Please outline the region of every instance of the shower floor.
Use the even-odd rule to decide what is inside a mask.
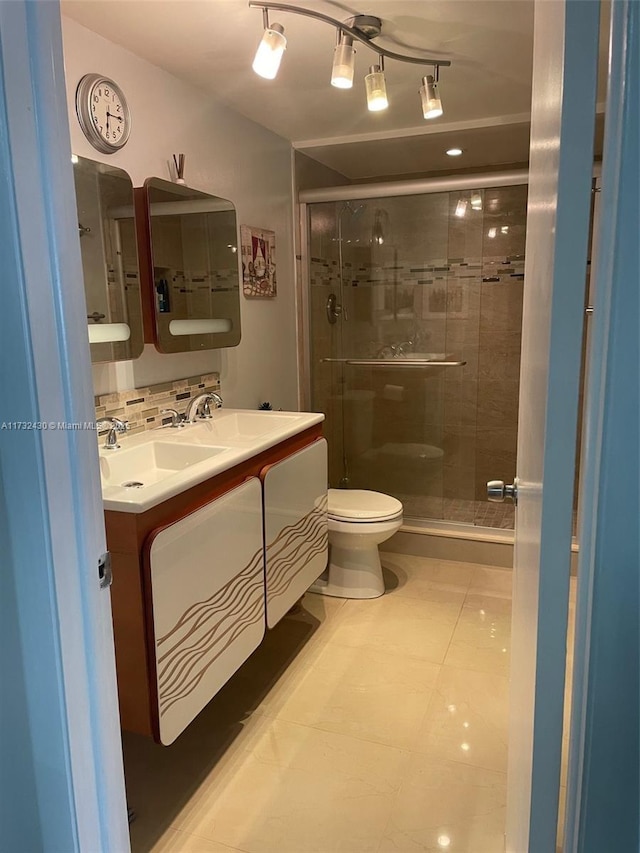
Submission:
[[[407,495],[397,494],[398,499],[403,503],[405,517],[414,518],[450,521],[458,523],[465,523],[477,526],[510,530],[514,529],[515,514],[513,505],[509,503],[502,504],[483,501],[464,500],[455,498],[439,498],[431,496],[418,496],[414,494]]]

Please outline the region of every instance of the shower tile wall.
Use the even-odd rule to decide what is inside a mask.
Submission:
[[[481,211],[468,210],[464,218],[454,215],[460,201],[469,200],[471,191],[370,201],[311,206],[310,280],[312,341],[312,404],[327,413],[327,432],[331,450],[330,474],[332,485],[338,485],[348,469],[348,486],[386,490],[404,501],[406,515],[502,527],[513,526],[513,509],[486,503],[486,480],[496,478],[510,481],[515,475],[515,464],[526,213],[526,186],[484,190]],[[406,351],[467,362],[464,366],[417,371],[357,368],[319,362],[322,357],[372,358],[404,341]],[[345,312],[334,326],[326,321],[326,303],[329,292],[340,296],[340,244],[341,248]],[[371,235],[377,216],[386,230],[383,246],[371,242]]]

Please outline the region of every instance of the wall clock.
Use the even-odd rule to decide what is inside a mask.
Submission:
[[[129,109],[122,90],[115,82],[99,74],[87,74],[80,80],[76,92],[76,112],[81,127],[88,140],[100,152],[110,154],[120,150],[128,140],[131,127],[131,119]]]

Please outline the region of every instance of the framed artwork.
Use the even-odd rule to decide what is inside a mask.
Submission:
[[[275,235],[273,231],[243,225],[240,229],[241,243],[241,252],[243,279],[243,292],[245,297],[275,297],[277,292],[276,277],[275,250]]]

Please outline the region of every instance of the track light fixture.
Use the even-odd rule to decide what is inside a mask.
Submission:
[[[269,11],[285,12],[312,18],[336,28],[337,39],[332,66],[331,85],[337,88],[352,89],[355,69],[355,53],[354,42],[359,42],[378,53],[378,62],[370,67],[365,79],[368,109],[375,112],[386,109],[388,105],[384,67],[384,59],[432,67],[433,73],[423,77],[420,89],[424,119],[436,118],[444,113],[438,89],[439,69],[451,65],[451,61],[425,57],[411,56],[390,51],[373,42],[382,34],[383,23],[381,19],[372,15],[357,15],[341,22],[325,14],[294,5],[270,2],[266,0],[249,0],[249,7],[263,9],[264,34],[253,63],[253,68],[259,75],[269,79],[275,79],[287,43],[284,34],[284,28],[279,24],[269,24]]]
[[[278,23],[269,24],[268,8],[263,8],[263,16],[264,34],[256,52],[252,67],[256,73],[266,79],[274,79],[278,72],[280,64],[287,43],[284,33],[284,27]]]
[[[369,72],[365,77],[365,85],[367,97],[367,103],[369,111],[380,111],[388,108],[388,101],[386,89],[386,84],[384,72],[384,57],[380,55],[379,63],[370,67]]]
[[[374,217],[374,222],[372,230],[371,242],[376,245],[381,246],[384,244],[385,238],[385,229],[384,224],[388,219],[388,214],[386,210],[382,209],[376,209]]]
[[[345,89],[352,88],[355,68],[355,49],[353,46],[353,38],[349,35],[338,30],[337,33],[337,43],[335,47],[331,78],[331,85],[335,87]]]
[[[468,205],[468,199],[459,199],[456,206],[455,210],[454,215],[459,218],[463,218],[466,216]]]
[[[438,89],[438,65],[434,66],[434,74],[423,77],[422,84],[420,91],[424,119],[437,118],[443,114],[442,105]]]

